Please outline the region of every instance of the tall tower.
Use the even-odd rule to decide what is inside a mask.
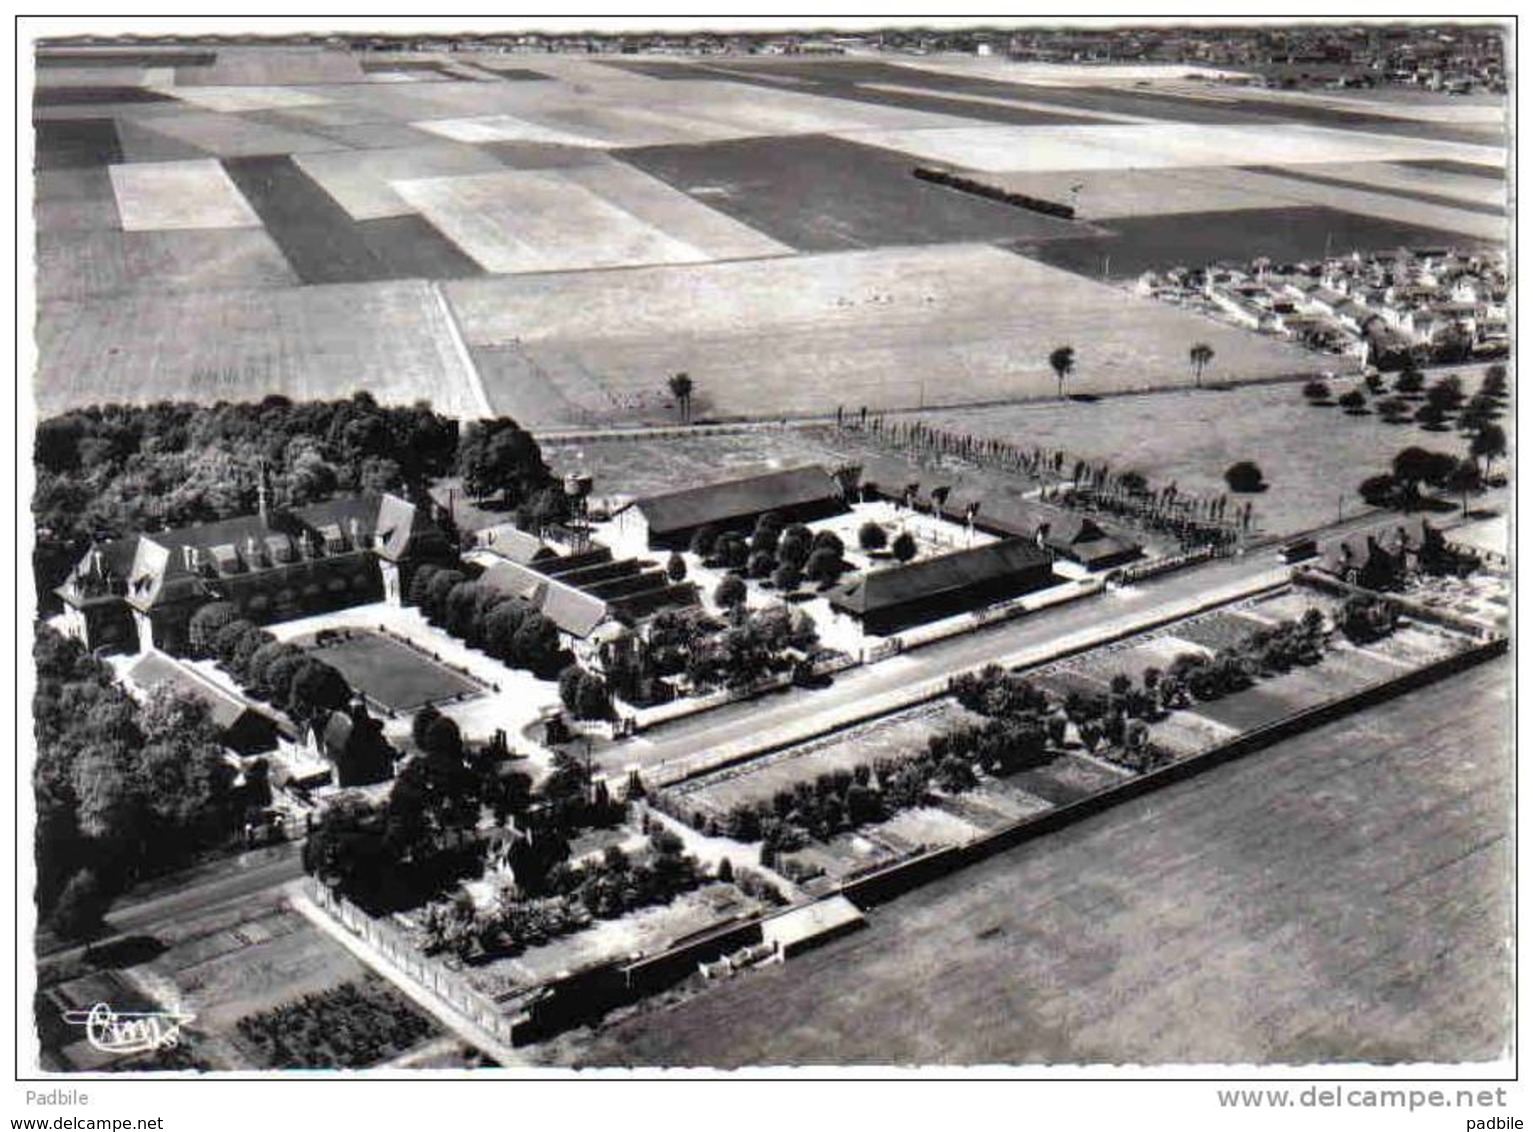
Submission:
[[[269,526],[267,479],[267,467],[264,457],[259,464],[257,493],[258,513],[263,528]]]

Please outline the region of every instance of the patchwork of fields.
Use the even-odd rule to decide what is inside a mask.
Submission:
[[[1324,248],[1493,243],[1505,238],[1504,141],[1496,106],[1236,95],[1152,69],[1052,69],[929,59],[675,59],[353,54],[332,48],[214,49],[69,48],[40,54],[33,107],[40,406],[47,412],[110,395],[232,397],[369,388],[379,398],[427,398],[454,412],[508,411],[537,426],[662,422],[670,412],[664,376],[685,369],[698,381],[697,415],[734,417],[1015,399],[1048,392],[1047,350],[1067,340],[1081,353],[1075,388],[1088,393],[1180,383],[1189,342],[1210,339],[1233,380],[1321,369],[1312,356],[1102,288],[1089,280],[1228,255],[1306,256]],[[1082,219],[1065,221],[914,179],[912,167],[931,161],[1046,199],[1076,199]],[[362,342],[351,333],[401,305],[402,314]]]

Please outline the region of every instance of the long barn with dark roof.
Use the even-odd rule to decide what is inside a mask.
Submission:
[[[684,549],[698,530],[709,527],[719,532],[730,530],[749,530],[764,513],[775,512],[787,523],[811,521],[844,512],[848,508],[836,480],[826,469],[816,464],[638,499],[625,513],[625,522],[642,521],[648,546]]]
[[[895,633],[916,625],[968,612],[1046,588],[1060,580],[1053,573],[1051,555],[1031,541],[1014,538],[905,565],[870,571],[830,590],[826,596],[834,609],[859,619],[865,631],[881,635]]]

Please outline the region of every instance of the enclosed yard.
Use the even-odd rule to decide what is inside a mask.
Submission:
[[[412,647],[385,635],[347,628],[340,637],[321,644],[311,640],[297,642],[334,667],[351,686],[392,711],[409,713],[427,703],[461,699],[483,690],[478,682],[452,669]]]
[[[1054,345],[1069,342],[1077,349],[1075,392],[1100,393],[1191,383],[1186,351],[1197,340],[1211,343],[1221,360],[1219,372],[1248,379],[1314,371],[1313,354],[985,246],[955,246],[867,251],[601,273],[579,272],[446,283],[464,338],[481,366],[490,402],[503,410],[544,405],[543,414],[522,423],[544,426],[675,419],[663,394],[665,375],[686,370],[694,381],[694,419],[784,416],[791,414],[1053,397],[1057,383],[1046,358]],[[564,402],[563,412],[552,411],[554,393]]]
[[[761,1065],[844,1064],[1460,1062],[1499,1058],[1511,1037],[1510,868],[1509,662],[1503,659],[1125,805],[916,890],[869,915],[870,928],[780,966],[749,973],[670,1009],[640,1012],[563,1055],[582,1065]]]
[[[791,790],[796,782],[813,782],[819,775],[839,770],[850,771],[861,763],[871,766],[881,759],[902,759],[923,748],[930,736],[946,730],[970,714],[954,703],[945,701],[857,727],[688,782],[672,791],[690,803],[721,817],[735,806],[769,802],[778,791]]]

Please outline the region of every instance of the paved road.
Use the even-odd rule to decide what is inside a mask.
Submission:
[[[914,689],[990,663],[1036,663],[1065,638],[1092,633],[1106,638],[1191,612],[1211,597],[1280,580],[1280,566],[1271,548],[1182,570],[1114,592],[1087,598],[919,648],[886,661],[838,674],[832,687],[814,690],[793,688],[661,725],[631,741],[595,750],[592,765],[601,772],[615,774],[635,765],[648,772],[645,780],[654,786],[694,774],[705,764],[727,762],[748,747],[775,747],[877,715],[919,699]],[[1339,537],[1363,531],[1391,531],[1401,520],[1394,513],[1371,513],[1326,529],[1319,539],[1322,549]]]

